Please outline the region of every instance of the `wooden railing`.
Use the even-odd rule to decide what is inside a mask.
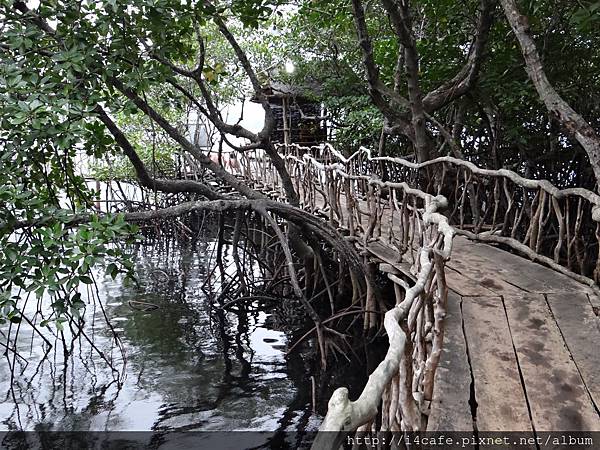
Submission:
[[[600,279],[600,195],[582,188],[559,189],[548,181],[527,179],[510,170],[503,169],[497,170],[483,169],[470,162],[451,157],[442,157],[419,164],[401,158],[385,157],[372,157],[369,149],[361,148],[348,158],[344,168],[351,175],[361,174],[383,180],[402,181],[431,194],[442,194],[449,200],[449,207],[446,213],[452,226],[461,234],[472,239],[504,245],[596,289]],[[329,145],[309,149],[291,145],[282,149],[287,158],[312,155],[327,165],[347,159]]]
[[[416,164],[399,158],[383,157],[372,157],[368,149],[361,148],[356,169],[392,179],[410,180],[414,183],[420,183],[424,190],[443,194],[448,198],[450,223],[456,228],[458,233],[473,239],[509,246],[533,260],[541,262],[583,283],[595,287],[600,280],[600,196],[593,192],[582,188],[559,189],[548,181],[527,179],[510,170],[502,169],[498,170],[482,169],[472,163],[452,157],[442,157],[420,164]]]
[[[402,182],[383,181],[377,176],[363,174],[360,152],[348,158],[330,149],[315,150],[296,146],[287,146],[280,148],[289,172],[292,176],[303,207],[315,213],[321,212],[333,225],[346,230],[351,240],[364,249],[374,240],[380,240],[397,250],[413,274],[412,283],[392,273],[388,276],[394,282],[395,301],[385,315],[383,324],[389,340],[389,347],[385,357],[372,374],[358,399],[350,402],[347,388],[337,389],[330,400],[327,414],[320,429],[331,433],[319,433],[313,448],[338,448],[344,431],[372,431],[379,422],[378,431],[424,430],[433,392],[434,377],[441,353],[443,340],[443,319],[446,311],[447,289],[445,278],[445,263],[450,256],[454,232],[447,220],[438,210],[447,206],[447,200],[441,195],[431,195]],[[252,182],[268,185],[274,197],[283,197],[283,191],[275,170],[268,159],[255,154],[243,157],[244,171]],[[374,300],[367,292],[366,311],[375,310]],[[372,326],[375,319],[365,321]],[[381,415],[377,415],[381,404]]]
[[[396,290],[396,305],[385,314],[384,324],[389,340],[389,348],[385,358],[373,373],[359,398],[350,402],[346,388],[336,390],[330,400],[328,413],[320,429],[330,431],[415,431],[424,429],[432,394],[433,379],[441,351],[447,288],[444,277],[445,261],[450,257],[453,232],[481,241],[502,244],[596,289],[600,276],[600,195],[582,188],[560,189],[545,180],[526,179],[512,171],[482,169],[470,162],[450,157],[441,157],[421,164],[394,157],[373,157],[368,149],[362,148],[347,157],[325,144],[318,147],[281,146],[279,150],[292,176],[304,208],[322,214],[365,249],[372,240],[381,240],[398,250],[405,262],[409,263],[416,282],[410,285],[398,277],[390,276]],[[252,178],[269,184],[274,197],[285,197],[275,169],[265,157],[245,155],[243,161]],[[313,448],[339,448],[341,433],[319,433]],[[437,212],[443,206],[445,216]]]

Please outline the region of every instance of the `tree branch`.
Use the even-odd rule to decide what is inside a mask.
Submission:
[[[412,140],[414,139],[414,134],[406,117],[390,106],[384,96],[384,93],[388,95],[390,91],[381,81],[379,75],[379,71],[374,59],[372,45],[367,28],[364,9],[361,0],[352,0],[353,13],[356,30],[368,84],[370,96],[374,104],[388,121],[392,127],[398,129]],[[405,105],[408,106],[408,101]]]
[[[271,141],[271,137],[276,124],[276,120],[272,109],[259,81],[258,77],[251,64],[246,54],[228,28],[223,20],[219,15],[215,14],[213,18],[220,31],[233,49],[239,61],[247,75],[253,87],[256,97],[262,105],[265,115],[265,122],[263,128],[258,134],[259,142],[263,144],[263,148],[270,158],[281,179],[283,187],[285,191],[287,201],[293,205],[299,205],[299,198],[290,175],[285,167],[285,163],[276,150]]]
[[[434,90],[426,94],[423,100],[423,105],[426,112],[432,113],[447,104],[463,95],[471,89],[476,82],[483,59],[485,48],[489,37],[489,33],[494,20],[494,11],[497,4],[497,0],[481,0],[480,5],[480,12],[476,29],[475,39],[472,45],[467,62],[457,74],[452,79],[448,80]]]
[[[530,34],[529,25],[525,16],[521,15],[514,0],[500,0],[509,23],[519,42],[526,65],[527,72],[539,95],[549,111],[567,131],[570,135],[574,136],[577,141],[584,149],[588,156],[598,184],[600,185],[600,134],[559,95],[546,76],[541,60],[534,41]]]
[[[133,91],[117,79],[113,77],[107,81],[124,95],[131,100],[142,111],[153,120],[174,140],[186,151],[192,155],[198,162],[207,168],[220,178],[246,197],[254,199],[264,198],[264,195],[250,188],[209,158],[209,156],[202,153],[198,147],[193,144],[187,139],[161,115]]]
[[[382,0],[382,4],[388,13],[398,39],[404,50],[404,60],[407,76],[408,96],[411,112],[411,123],[414,134],[415,151],[418,161],[422,162],[430,159],[430,152],[431,142],[426,128],[425,113],[423,105],[423,97],[419,80],[419,58],[412,30],[412,22],[408,0],[401,0],[400,2],[393,0]]]
[[[95,111],[98,115],[98,118],[102,121],[130,161],[134,168],[138,179],[141,186],[167,193],[197,193],[209,199],[214,200],[223,198],[223,196],[213,190],[208,186],[200,182],[189,180],[165,180],[152,178],[148,172],[143,162],[125,135],[109,116],[103,108],[97,106]]]
[[[207,103],[207,107],[201,104],[195,96],[187,89],[177,82],[175,78],[171,77],[166,81],[170,84],[192,102],[197,109],[214,124],[217,129],[223,134],[229,134],[238,137],[250,140],[255,146],[254,148],[259,148],[261,144],[258,135],[250,131],[238,124],[229,124],[223,121],[218,110],[211,97],[202,80],[198,82],[203,84],[200,86],[203,97]]]

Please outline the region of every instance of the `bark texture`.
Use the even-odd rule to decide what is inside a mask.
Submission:
[[[515,0],[500,0],[506,17],[519,43],[525,61],[528,74],[542,100],[550,113],[564,128],[584,149],[588,156],[598,184],[600,184],[600,136],[596,130],[561,97],[548,79],[534,41],[531,35],[527,19],[518,9]]]

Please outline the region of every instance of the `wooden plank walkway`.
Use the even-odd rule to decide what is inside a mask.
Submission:
[[[497,247],[455,236],[451,258],[446,267],[446,278],[450,292],[448,300],[448,314],[445,321],[445,339],[441,369],[437,371],[428,431],[522,431],[534,433],[538,431],[600,431],[600,353],[596,350],[600,342],[600,319],[595,312],[600,300],[590,288],[558,272]],[[374,256],[410,276],[411,261],[402,261],[398,252],[386,244],[387,234],[383,226],[380,241],[369,244],[367,250]],[[383,211],[383,222],[388,223],[387,211]]]
[[[491,246],[456,237],[452,260],[448,263],[449,311],[445,323],[448,339],[442,355],[441,370],[437,371],[432,411],[428,426],[430,431],[600,431],[600,354],[597,349],[600,339],[600,319],[594,314],[592,290],[561,274],[523,258]],[[443,419],[449,411],[459,420]],[[473,421],[466,424],[464,418],[468,414]]]
[[[451,260],[447,263],[446,274],[449,289],[448,312],[445,322],[445,338],[443,354],[436,377],[428,430],[433,431],[524,431],[533,434],[537,431],[600,431],[600,354],[597,350],[600,340],[600,318],[595,314],[593,306],[599,301],[591,289],[566,276],[529,260],[487,244],[474,242],[456,235]],[[399,252],[383,242],[388,238],[384,233],[380,240],[369,244],[367,250],[377,259],[410,277],[411,261],[401,261]]]
[[[600,354],[597,350],[600,340],[600,320],[594,313],[590,299],[594,294],[589,288],[559,273],[518,256],[488,245],[473,242],[456,236],[454,251],[447,267],[447,279],[450,291],[448,298],[448,311],[445,321],[445,339],[443,353],[437,373],[428,430],[433,431],[520,431],[530,432],[539,431],[600,431]],[[366,249],[376,258],[410,276],[410,262],[400,260],[398,252],[380,242],[373,242]]]
[[[591,289],[562,274],[499,248],[457,236],[446,273],[449,291],[443,352],[436,375],[428,431],[523,431],[534,435],[536,431],[600,431],[600,352],[596,349],[600,342],[600,300]],[[381,240],[370,243],[366,249],[385,272],[398,271],[410,277],[410,261],[402,261],[399,252],[387,243],[387,231],[382,228]],[[357,199],[363,212],[368,210],[365,202]],[[381,221],[386,223],[389,219],[385,210]]]

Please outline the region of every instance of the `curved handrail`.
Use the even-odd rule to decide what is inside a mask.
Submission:
[[[362,146],[347,158],[328,143],[317,147],[304,147],[293,144],[288,147],[306,153],[303,158],[309,157],[310,150],[322,152],[334,163],[319,166],[326,170],[339,170],[356,161],[361,155],[365,157],[364,162],[377,163],[390,163],[392,170],[399,169],[419,170],[436,165],[444,165],[440,173],[443,178],[449,168],[453,168],[457,175],[463,177],[462,183],[456,182],[450,216],[459,233],[471,239],[503,244],[528,257],[595,289],[600,281],[600,195],[585,188],[559,188],[547,180],[538,180],[526,178],[509,169],[483,169],[471,162],[449,156],[445,156],[419,163],[396,157],[373,157],[370,149]],[[362,166],[354,166],[354,172],[362,170]],[[452,190],[451,186],[446,185],[446,190]],[[536,195],[529,197],[528,191]],[[477,185],[477,179],[484,182]]]
[[[413,265],[417,270],[415,284],[410,288],[405,284],[401,285],[405,291],[403,300],[397,299],[397,304],[384,315],[384,327],[388,335],[389,347],[384,359],[372,373],[358,399],[350,401],[347,388],[338,388],[329,400],[328,412],[319,430],[327,433],[319,433],[313,445],[314,449],[339,448],[341,432],[355,430],[374,419],[386,390],[390,388],[397,377],[396,389],[403,392],[396,403],[396,411],[392,411],[393,417],[401,416],[402,429],[419,430],[422,423],[422,407],[425,397],[417,385],[415,393],[414,377],[421,375],[428,380],[432,391],[433,377],[440,357],[443,338],[442,320],[445,315],[446,291],[444,272],[444,263],[450,258],[454,231],[447,218],[438,211],[448,206],[445,196],[430,194],[410,186],[405,182],[384,181],[374,176],[348,173],[347,166],[361,154],[360,150],[347,158],[330,146],[328,148],[338,161],[326,164],[307,153],[300,158],[291,154],[281,154],[282,158],[294,164],[305,167],[312,166],[320,172],[328,172],[345,180],[361,180],[372,186],[402,191],[405,195],[420,198],[425,205],[420,219],[424,225],[421,230],[424,237],[430,227],[435,227],[435,237],[425,238]],[[415,363],[412,354],[406,359],[407,334],[400,325],[404,321],[419,314],[422,296],[426,297],[437,287],[437,301],[433,307],[435,312],[434,337],[431,351],[415,370],[418,374],[408,375],[405,365]],[[414,340],[423,339],[423,336],[417,336]],[[426,378],[424,372],[429,372]],[[432,280],[437,277],[435,284]]]
[[[377,414],[382,395],[394,376],[398,373],[404,354],[406,342],[406,333],[402,330],[400,323],[407,318],[416,299],[424,292],[426,284],[434,267],[434,263],[430,256],[432,248],[425,245],[419,252],[420,267],[415,284],[406,291],[404,300],[385,314],[384,321],[384,327],[388,336],[389,348],[383,360],[371,374],[362,392],[357,400],[351,401],[348,397],[348,389],[343,387],[335,390],[328,403],[328,410],[324,420],[319,429],[327,433],[319,433],[313,444],[312,449],[339,448],[340,434],[330,432],[354,431],[369,421]],[[423,220],[431,224],[436,224],[444,236],[444,243],[442,253],[446,259],[450,256],[452,248],[452,240],[454,232],[443,215],[437,212],[437,207],[444,203],[439,197],[433,197],[426,208]],[[441,347],[431,350],[439,353]],[[418,194],[424,194],[421,190]]]
[[[449,156],[438,157],[427,161],[418,163],[412,162],[402,158],[385,156],[381,157],[372,157],[372,150],[366,147],[362,146],[348,157],[346,157],[338,151],[330,144],[327,143],[323,145],[343,163],[348,163],[355,159],[361,154],[366,154],[369,161],[386,161],[404,166],[404,167],[417,170],[442,163],[448,163],[456,166],[468,168],[472,172],[476,174],[492,177],[504,177],[523,187],[530,189],[540,188],[557,198],[562,198],[571,195],[582,197],[595,205],[594,220],[600,223],[600,195],[590,190],[583,188],[568,188],[560,189],[547,180],[543,179],[539,180],[526,178],[511,170],[507,169],[487,169],[479,167],[472,162]],[[287,144],[291,147],[303,150],[307,150],[320,147],[305,147],[294,144]]]

